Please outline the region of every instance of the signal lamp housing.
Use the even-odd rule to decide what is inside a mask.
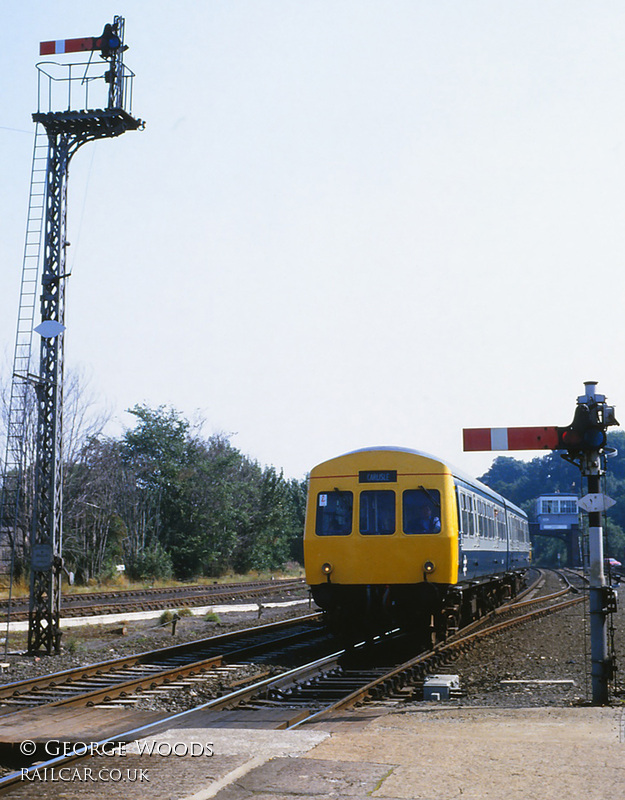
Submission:
[[[425,574],[432,574],[435,570],[436,569],[435,565],[431,560],[430,562],[429,560],[425,562],[423,566],[423,570]]]
[[[322,565],[321,569],[324,574],[328,576],[332,573],[333,569],[333,565],[328,562],[327,562]]]
[[[591,408],[587,405],[582,403],[577,406],[572,424],[564,428],[558,428],[558,449],[566,449],[570,456],[593,450],[600,450],[605,447],[607,440],[606,429],[609,424],[614,424],[611,420],[615,420],[613,408],[609,408],[607,415],[607,422],[598,408]]]

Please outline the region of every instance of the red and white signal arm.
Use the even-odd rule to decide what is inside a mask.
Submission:
[[[40,56],[62,54],[100,49],[101,45],[101,38],[89,37],[49,41],[40,43]]]
[[[559,440],[558,427],[522,427],[500,428],[476,428],[463,430],[463,451],[525,450],[550,449],[558,449]]]

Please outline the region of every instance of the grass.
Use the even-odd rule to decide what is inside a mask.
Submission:
[[[76,654],[85,650],[84,646],[76,637],[72,636],[67,638],[63,645],[64,649],[71,654]]]
[[[158,588],[169,588],[197,584],[242,583],[256,581],[276,580],[303,577],[304,573],[303,567],[290,561],[283,570],[265,571],[253,570],[245,574],[228,573],[218,577],[212,577],[201,576],[189,581],[163,580],[157,580],[148,583],[144,581],[132,581],[121,574],[100,582],[92,580],[86,585],[77,585],[69,586],[64,579],[62,590],[64,594],[78,595],[95,591],[115,589],[124,590]],[[29,581],[23,578],[14,582],[12,593],[13,597],[24,597],[29,595],[30,590]],[[0,599],[7,600],[9,592],[7,576],[2,576],[2,583],[0,587]]]
[[[167,610],[163,611],[159,617],[159,624],[164,625],[172,622],[176,618],[188,617],[193,616],[192,610],[188,607],[183,607],[176,610]]]

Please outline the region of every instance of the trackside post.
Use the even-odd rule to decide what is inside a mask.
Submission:
[[[579,506],[588,513],[589,535],[589,576],[590,580],[589,601],[590,608],[592,701],[594,705],[606,705],[609,699],[608,685],[615,668],[612,657],[608,654],[608,615],[616,610],[616,596],[611,587],[606,585],[604,570],[602,515],[614,502],[601,492],[600,484],[610,450],[607,446],[607,427],[618,424],[613,407],[607,405],[605,396],[596,394],[596,381],[589,381],[585,384],[585,394],[577,398],[577,405],[572,424],[566,427],[464,429],[464,451],[540,449],[563,450],[562,457],[579,468],[582,476],[586,478],[588,493],[580,499]]]

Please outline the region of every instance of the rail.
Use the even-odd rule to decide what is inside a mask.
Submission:
[[[582,596],[518,615],[520,603],[507,611],[518,614],[511,619],[500,621],[481,619],[478,623],[491,622],[480,630],[474,630],[475,623],[462,630],[451,639],[390,669],[370,668],[343,671],[340,662],[347,652],[340,650],[275,676],[262,679],[194,708],[161,719],[157,722],[122,732],[101,741],[101,745],[112,742],[131,741],[183,723],[188,726],[194,715],[236,707],[245,702],[252,712],[256,703],[285,704],[287,717],[280,726],[289,729],[317,722],[336,712],[365,701],[384,692],[398,693],[407,687],[410,694],[428,671],[458,652],[473,646],[481,639],[506,629],[561,610],[584,600]],[[375,646],[382,647],[388,643],[400,640],[402,636],[397,630],[376,638]],[[321,709],[311,708],[311,702],[323,695],[341,695]],[[547,603],[562,592],[556,592],[527,602],[533,603]],[[364,651],[372,644],[361,642],[349,651]],[[0,791],[16,777],[8,776],[0,781]],[[37,766],[41,768],[59,763],[58,758]],[[316,683],[322,688],[316,693]],[[537,585],[540,577],[528,591]]]

